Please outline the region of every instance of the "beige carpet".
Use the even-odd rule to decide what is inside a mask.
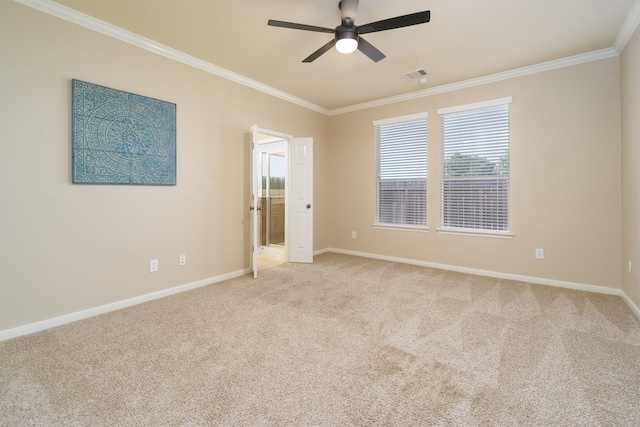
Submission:
[[[620,298],[450,272],[330,253],[317,256],[313,265],[285,263],[262,272],[258,281],[246,276],[61,327],[0,343],[0,426],[53,425],[106,426],[263,426],[355,425],[494,426],[640,426],[640,323]]]

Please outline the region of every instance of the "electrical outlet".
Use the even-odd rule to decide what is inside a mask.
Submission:
[[[150,260],[149,269],[150,272],[157,272],[159,269],[159,264],[157,259],[155,260]]]
[[[536,259],[544,259],[544,249],[538,248],[535,251],[535,255]]]
[[[179,256],[179,265],[181,266],[186,264],[186,254],[185,256],[184,254]]]
[[[628,260],[628,273],[631,274],[632,272],[632,261],[630,260]]]
[[[356,231],[352,231],[351,236],[354,240],[355,239],[357,234],[356,235]]]

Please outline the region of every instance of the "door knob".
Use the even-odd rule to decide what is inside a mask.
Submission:
[[[311,204],[307,204],[306,207],[308,209],[312,208],[311,207]]]

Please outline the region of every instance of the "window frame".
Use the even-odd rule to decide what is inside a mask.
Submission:
[[[427,185],[428,179],[427,161],[428,157],[428,112],[422,112],[413,114],[384,119],[373,121],[374,131],[375,169],[375,214],[372,228],[420,232],[428,232],[428,217],[427,213],[428,201]],[[379,195],[380,173],[380,158],[378,134],[378,128],[382,126],[400,124],[404,122],[416,122],[419,121],[424,121],[425,131],[424,148],[425,152],[424,163],[425,172],[424,207],[424,225],[401,224],[381,222],[379,221],[380,211],[380,199]]]
[[[511,110],[510,105],[512,101],[512,97],[506,97],[497,99],[445,108],[441,108],[437,110],[440,119],[441,133],[440,156],[440,225],[437,229],[438,233],[496,238],[505,238],[509,239],[514,237],[511,218],[512,213],[511,192],[511,164],[510,160],[511,154]],[[472,110],[481,110],[502,105],[507,105],[508,117],[508,143],[509,173],[507,179],[507,230],[500,230],[484,229],[461,227],[444,226],[444,215],[445,203],[444,199],[445,173],[445,132],[443,116],[452,113],[464,112]]]

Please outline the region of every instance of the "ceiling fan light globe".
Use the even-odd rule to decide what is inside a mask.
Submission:
[[[337,51],[344,54],[348,54],[354,52],[358,47],[358,41],[353,38],[341,38],[336,43],[336,47]]]

